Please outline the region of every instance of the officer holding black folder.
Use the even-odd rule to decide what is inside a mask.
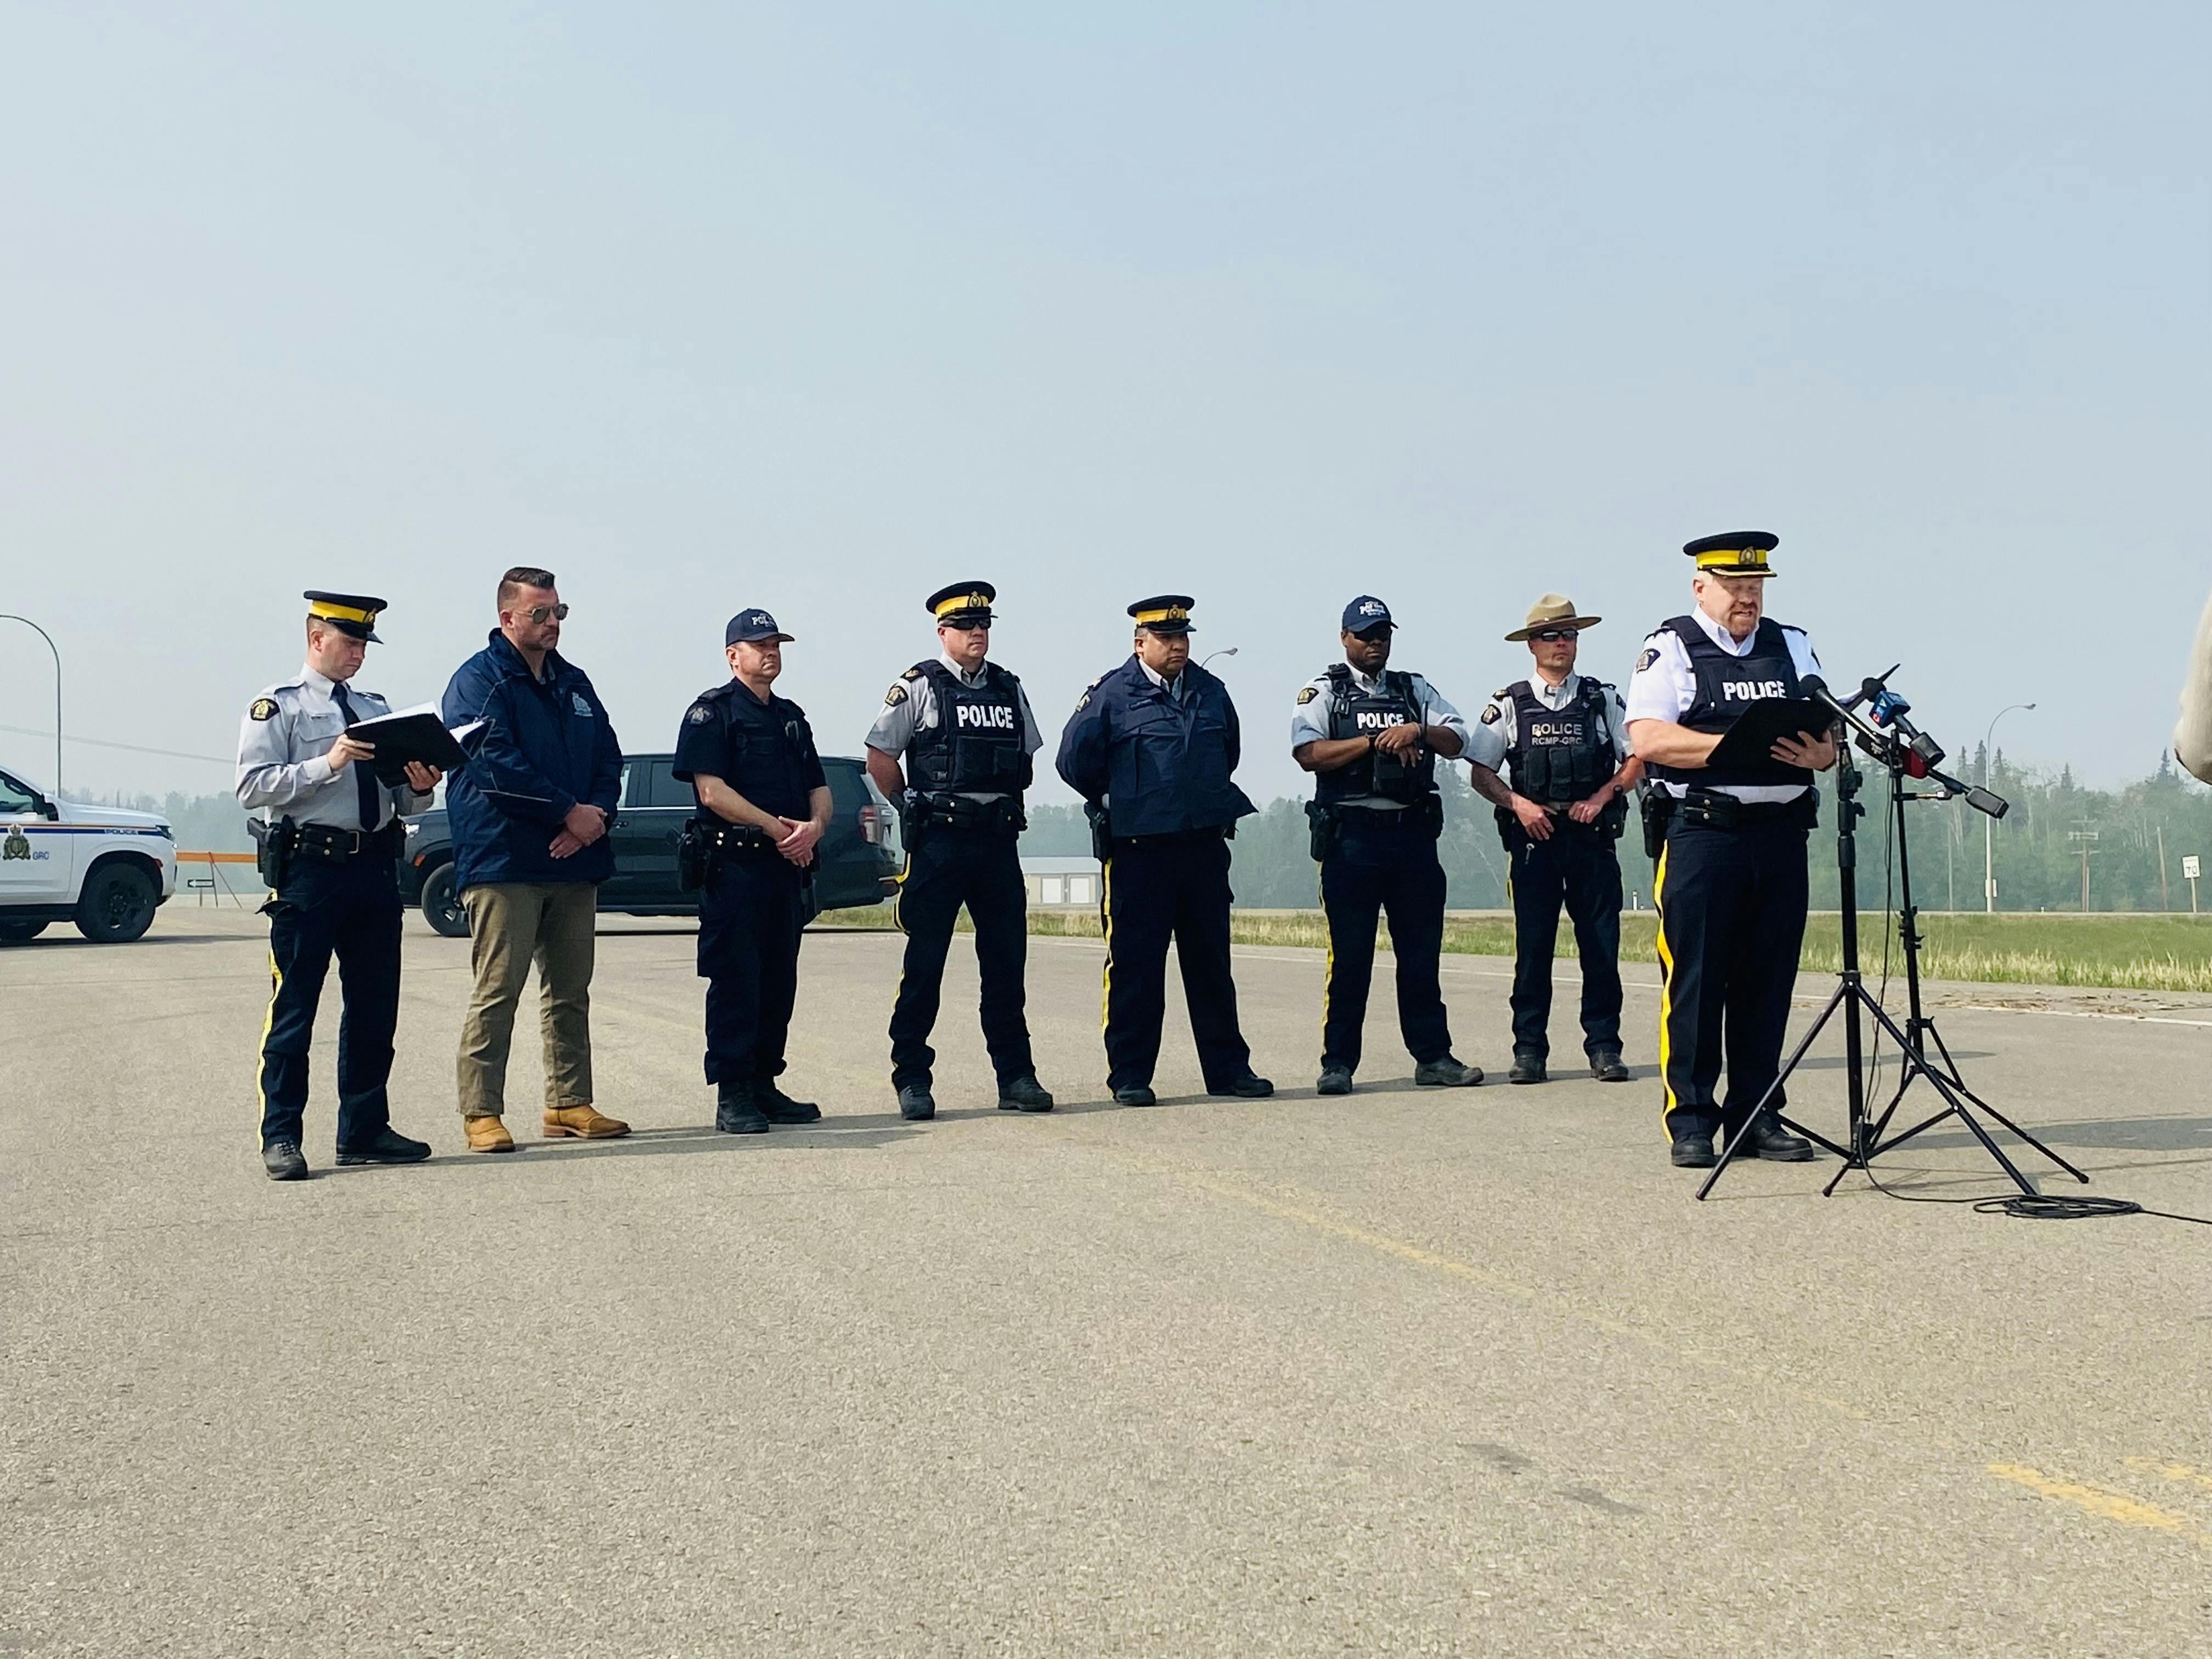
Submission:
[[[1663,1117],[1674,1165],[1702,1169],[1716,1163],[1715,1136],[1744,1134],[1747,1153],[1790,1162],[1810,1158],[1811,1145],[1767,1116],[1747,1121],[1778,1073],[1808,907],[1807,832],[1818,817],[1814,775],[1836,763],[1836,744],[1827,728],[1777,738],[1765,755],[1715,760],[1727,732],[1757,702],[1799,696],[1804,679],[1821,672],[1806,634],[1764,617],[1764,583],[1774,574],[1766,556],[1779,543],[1771,532],[1747,531],[1703,538],[1683,549],[1695,562],[1693,611],[1670,620],[1647,638],[1630,684],[1626,711],[1628,737],[1654,780],[1646,830],[1658,857],[1654,888],[1662,988],[1659,1051],[1664,1091]],[[1717,1097],[1724,1038],[1729,1085],[1724,1100]]]
[[[261,872],[270,889],[271,999],[263,1035],[259,1073],[264,1168],[272,1180],[304,1180],[309,1172],[300,1146],[308,1085],[309,1046],[322,987],[333,955],[339,963],[344,1004],[337,1060],[338,1111],[336,1158],[339,1164],[407,1163],[428,1158],[429,1146],[391,1130],[386,1095],[398,1001],[401,910],[394,869],[404,836],[398,816],[426,810],[441,773],[418,761],[406,763],[404,785],[385,787],[374,775],[374,746],[349,734],[349,727],[391,712],[382,696],[351,687],[386,602],[372,597],[307,591],[307,660],[300,677],[266,688],[252,701],[240,727],[236,792],[241,805],[259,813],[252,823]]]

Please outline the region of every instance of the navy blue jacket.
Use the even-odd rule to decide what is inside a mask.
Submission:
[[[1095,682],[1084,696],[1064,730],[1056,763],[1060,777],[1088,801],[1109,805],[1112,836],[1122,838],[1228,826],[1257,809],[1231,778],[1241,755],[1241,726],[1226,688],[1219,679],[1194,664],[1184,666],[1182,696],[1176,699],[1148,678],[1133,653],[1126,663]]]
[[[523,659],[501,633],[492,631],[486,648],[465,662],[448,683],[441,713],[448,726],[483,719],[487,729],[472,743],[469,763],[448,779],[447,802],[459,888],[497,882],[602,882],[615,872],[611,837],[605,836],[564,859],[553,858],[548,849],[568,811],[580,801],[605,809],[611,823],[619,796],[623,755],[611,721],[586,676],[555,651],[545,658],[546,679],[534,679]]]

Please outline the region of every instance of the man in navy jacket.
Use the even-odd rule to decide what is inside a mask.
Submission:
[[[628,1133],[628,1125],[594,1109],[587,1001],[593,963],[597,884],[614,873],[608,830],[617,805],[623,763],[618,738],[587,677],[556,651],[565,614],[550,571],[520,566],[507,572],[498,588],[499,623],[484,649],[462,665],[446,690],[441,715],[448,726],[483,721],[467,767],[452,775],[447,802],[460,900],[470,918],[476,984],[463,1029],[457,1067],[460,1104],[469,1150],[501,1153],[514,1149],[503,1121],[505,1074],[516,1009],[533,959],[538,961],[544,1013],[545,1137],[605,1138]]]

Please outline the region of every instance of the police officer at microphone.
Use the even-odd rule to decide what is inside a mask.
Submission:
[[[1459,756],[1468,736],[1459,713],[1419,675],[1388,668],[1395,627],[1387,604],[1363,594],[1344,607],[1340,637],[1346,661],[1333,665],[1297,692],[1291,723],[1292,757],[1317,779],[1316,798],[1307,807],[1331,943],[1324,991],[1323,1040],[1318,1094],[1348,1095],[1359,1061],[1380,913],[1388,915],[1395,957],[1400,1026],[1421,1086],[1467,1086],[1481,1083],[1483,1072],[1455,1059],[1438,978],[1447,880],[1436,851],[1443,813],[1435,779],[1435,757]]]
[[[996,591],[988,581],[966,581],[939,589],[925,602],[935,622],[940,653],[910,668],[893,684],[866,739],[867,769],[888,799],[902,803],[907,858],[894,913],[906,936],[904,965],[891,1018],[892,1080],[902,1119],[933,1118],[932,1031],[939,1007],[942,975],[957,914],[964,903],[974,924],[982,1029],[997,1079],[1000,1109],[1046,1112],[1054,1102],[1037,1081],[1025,1016],[1026,889],[1019,865],[1018,836],[1025,823],[1022,796],[1033,780],[1033,755],[1042,741],[1025,693],[1015,675],[988,659]]]
[[[1675,1166],[1706,1169],[1717,1162],[1715,1136],[1743,1134],[1747,1153],[1787,1162],[1810,1158],[1810,1143],[1752,1109],[1778,1076],[1808,908],[1807,832],[1818,818],[1814,775],[1838,758],[1832,733],[1777,740],[1767,757],[1737,767],[1708,763],[1724,733],[1754,701],[1793,696],[1820,670],[1806,634],[1764,616],[1765,584],[1774,574],[1767,556],[1779,543],[1772,533],[1742,530],[1689,542],[1695,607],[1649,635],[1632,678],[1626,710],[1628,735],[1655,783],[1647,802],[1647,842],[1658,857],[1654,887],[1662,983],[1659,1054],[1664,1087],[1663,1116]],[[1717,1095],[1724,1043],[1729,1084],[1725,1099]]]
[[[356,723],[391,713],[383,696],[352,687],[386,602],[374,597],[307,591],[307,662],[295,679],[266,687],[251,703],[240,727],[235,792],[241,805],[260,815],[252,821],[260,871],[268,885],[272,992],[260,1048],[261,1145],[264,1170],[273,1181],[305,1180],[310,1171],[300,1148],[308,1089],[310,1044],[322,989],[333,956],[339,965],[343,1005],[337,1052],[337,1164],[409,1164],[429,1158],[431,1147],[390,1128],[386,1091],[398,1007],[402,912],[394,870],[404,835],[398,816],[426,810],[441,774],[419,761],[407,763],[404,785],[385,787],[374,774],[374,746],[349,734]]]
[[[1626,817],[1627,795],[1644,774],[1625,734],[1622,700],[1613,687],[1575,672],[1580,634],[1602,619],[1578,615],[1570,599],[1547,592],[1506,640],[1528,644],[1534,672],[1495,693],[1483,710],[1467,752],[1474,789],[1492,803],[1509,862],[1517,955],[1512,990],[1513,1057],[1510,1082],[1522,1085],[1546,1081],[1554,950],[1562,907],[1571,919],[1582,969],[1581,1022],[1589,1071],[1601,1082],[1625,1082],[1631,1076],[1621,1057],[1622,989],[1618,968],[1622,886],[1615,848]]]
[[[1132,657],[1088,687],[1063,731],[1056,769],[1087,804],[1103,873],[1103,918],[1107,945],[1104,1032],[1109,1087],[1123,1106],[1156,1105],[1151,1084],[1162,1038],[1167,949],[1174,939],[1206,1089],[1213,1094],[1259,1099],[1273,1093],[1272,1082],[1254,1073],[1238,1024],[1231,954],[1230,839],[1238,818],[1256,810],[1232,778],[1242,751],[1239,719],[1223,682],[1189,659],[1191,598],[1161,594],[1129,606],[1136,627]]]

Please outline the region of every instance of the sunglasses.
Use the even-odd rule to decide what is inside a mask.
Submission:
[[[1575,642],[1578,638],[1579,629],[1572,628],[1542,629],[1528,636],[1535,641],[1545,642]]]
[[[565,602],[555,605],[533,607],[521,614],[533,625],[541,625],[549,619],[565,620],[570,612],[570,605]]]
[[[951,631],[961,632],[988,632],[993,625],[990,619],[962,623],[948,623],[943,625]]]

